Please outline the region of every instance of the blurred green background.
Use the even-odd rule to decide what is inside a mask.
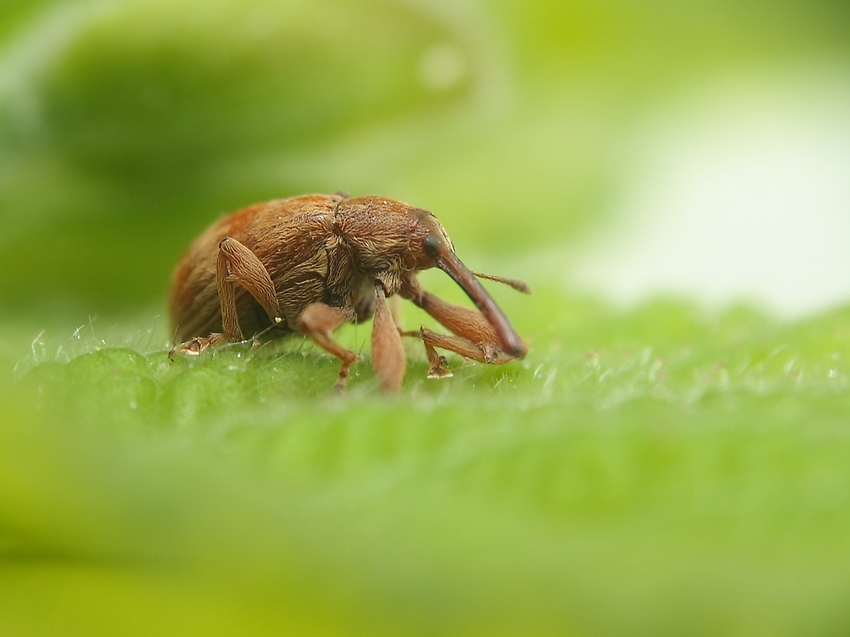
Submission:
[[[609,300],[618,272],[637,269],[648,253],[618,261],[603,253],[615,271],[589,291],[570,277],[610,228],[626,227],[622,252],[644,245],[626,217],[643,206],[634,185],[645,180],[677,188],[676,157],[694,158],[689,133],[743,137],[742,145],[714,146],[716,175],[748,144],[745,130],[704,125],[714,103],[738,113],[737,96],[748,95],[746,122],[773,121],[786,100],[797,121],[847,121],[850,98],[850,4],[836,0],[725,1],[287,0],[4,0],[0,8],[0,600],[0,634],[524,634],[722,635],[845,634],[850,624],[849,317],[826,291],[792,321],[753,308],[764,299],[720,295],[721,305],[705,311],[698,288],[659,302],[640,281]],[[537,293],[529,299],[498,290],[499,300],[533,347],[527,360],[501,369],[454,363],[456,377],[444,384],[425,383],[423,355],[411,345],[411,367],[401,398],[381,400],[364,363],[346,397],[329,395],[337,364],[299,342],[269,356],[238,350],[194,363],[167,361],[164,303],[171,268],[193,237],[216,217],[256,201],[336,189],[399,198],[437,213],[465,261],[477,269],[527,278]],[[824,182],[838,194],[824,204],[804,182],[800,190],[814,203],[794,214],[830,213],[818,236],[844,241],[833,220],[846,218],[847,129],[836,125],[805,147],[835,169]],[[783,245],[768,232],[785,214],[768,207],[718,286],[721,292],[763,261],[783,262]],[[789,262],[806,288],[847,277],[840,258],[806,270],[823,246],[813,239],[811,251]],[[801,169],[785,181],[819,167],[769,139]],[[689,246],[704,239],[686,227],[666,243]],[[644,157],[662,137],[670,165]],[[369,334],[361,328],[340,337],[360,351]],[[429,286],[458,299],[451,285],[431,276]],[[640,301],[628,311],[616,304],[622,298]],[[761,279],[781,288],[770,267]]]
[[[5,0],[0,18],[3,52],[0,61],[0,298],[4,307],[54,313],[59,299],[76,305],[77,319],[161,304],[171,267],[193,236],[213,218],[252,202],[310,192],[376,193],[407,200],[436,212],[461,247],[491,255],[516,255],[565,249],[592,221],[603,221],[616,211],[633,157],[635,128],[670,99],[722,77],[755,77],[805,65],[813,74],[846,58],[849,8],[842,2],[649,2],[379,2],[42,2]]]

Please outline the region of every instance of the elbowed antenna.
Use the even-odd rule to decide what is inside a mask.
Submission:
[[[445,243],[438,237],[432,234],[423,241],[423,247],[427,255],[434,260],[436,266],[451,277],[469,297],[494,329],[507,353],[518,358],[523,357],[527,351],[526,346],[497,304],[476,278],[475,274],[468,269]]]

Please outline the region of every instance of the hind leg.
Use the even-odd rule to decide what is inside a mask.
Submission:
[[[197,355],[205,349],[231,341],[243,340],[244,336],[239,323],[236,305],[236,286],[240,285],[257,300],[274,323],[282,322],[280,306],[272,280],[265,266],[253,252],[238,241],[226,236],[219,244],[216,262],[216,278],[222,318],[222,332],[195,338],[175,346],[168,354],[171,358],[179,354]]]

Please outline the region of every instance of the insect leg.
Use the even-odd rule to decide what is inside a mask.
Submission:
[[[220,241],[216,261],[216,278],[222,318],[222,333],[214,333],[207,337],[199,337],[178,345],[169,352],[171,358],[176,354],[198,354],[209,347],[244,338],[238,319],[236,300],[236,284],[240,285],[259,302],[271,319],[276,323],[282,322],[280,307],[275,289],[269,274],[264,265],[254,253],[240,242],[228,236]]]
[[[379,380],[380,386],[383,391],[393,393],[400,389],[406,366],[406,358],[400,334],[387,303],[383,288],[380,284],[375,286],[375,296],[376,300],[372,336],[372,365]]]
[[[442,325],[455,335],[441,335],[423,327],[419,332],[405,333],[405,335],[415,335],[423,340],[431,367],[428,378],[440,378],[452,375],[442,367],[446,361],[444,357],[438,355],[435,348],[451,351],[469,359],[484,363],[497,364],[506,363],[516,359],[502,348],[500,340],[491,324],[479,311],[450,303],[429,292],[419,289],[415,283],[412,287],[416,294],[410,295],[408,291],[403,291],[413,302],[431,315]]]
[[[238,320],[236,305],[236,284],[241,285],[263,308],[274,323],[280,323],[282,319],[280,306],[274,285],[265,266],[253,252],[237,240],[225,236],[219,244],[219,250],[217,260],[217,280],[222,312],[222,320],[224,333],[242,339],[242,333]]]
[[[353,321],[356,316],[351,308],[332,307],[322,303],[314,303],[307,306],[300,314],[298,318],[298,328],[307,335],[318,345],[329,353],[341,359],[343,363],[339,373],[337,387],[343,387],[349,372],[349,367],[356,362],[358,357],[354,352],[343,347],[331,338],[333,331],[344,323]]]
[[[427,329],[420,330],[423,340],[437,347],[449,350],[479,362],[496,364],[505,363],[517,358],[503,351],[499,338],[491,325],[481,313],[473,309],[450,303],[428,292],[423,292],[420,298],[420,306],[444,326],[458,336],[439,335]]]

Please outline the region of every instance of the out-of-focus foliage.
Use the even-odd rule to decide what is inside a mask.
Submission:
[[[0,21],[0,300],[38,310],[54,307],[58,298],[83,302],[87,314],[132,308],[161,300],[172,264],[191,237],[218,215],[259,200],[314,191],[377,193],[409,200],[436,211],[459,243],[497,254],[518,254],[541,245],[560,249],[593,219],[604,218],[616,198],[632,123],[653,100],[706,76],[847,52],[848,7],[838,2],[727,3],[623,2],[403,2],[399,0],[242,1],[80,0],[73,2],[4,2]]]
[[[368,366],[359,365],[345,396],[330,392],[339,363],[296,341],[280,349],[233,347],[198,361],[170,363],[162,350],[143,355],[148,334],[135,333],[136,342],[101,342],[84,329],[67,364],[53,361],[55,342],[35,343],[38,363],[17,384],[0,436],[0,630],[12,634],[281,634],[639,634],[842,634],[850,623],[845,601],[850,571],[850,446],[846,425],[850,380],[850,322],[845,311],[785,327],[744,309],[711,318],[682,303],[657,303],[623,314],[543,288],[531,308],[507,297],[508,310],[536,338],[528,361],[500,368],[450,361],[457,376],[447,381],[425,381],[427,366],[417,344],[410,343],[411,367],[400,398],[382,399]],[[344,342],[368,342],[368,334],[343,335]]]
[[[98,299],[105,308],[149,302],[164,291],[170,266],[191,236],[218,214],[259,199],[346,187],[332,171],[306,178],[301,171],[286,170],[286,165],[325,152],[342,138],[441,111],[469,95],[474,80],[466,74],[441,91],[428,86],[417,71],[430,47],[450,47],[449,55],[467,55],[443,19],[391,2],[329,2],[85,2],[52,4],[8,37],[0,99],[0,151],[4,270],[17,263],[16,276],[4,276],[1,289],[19,303],[64,293]]]

